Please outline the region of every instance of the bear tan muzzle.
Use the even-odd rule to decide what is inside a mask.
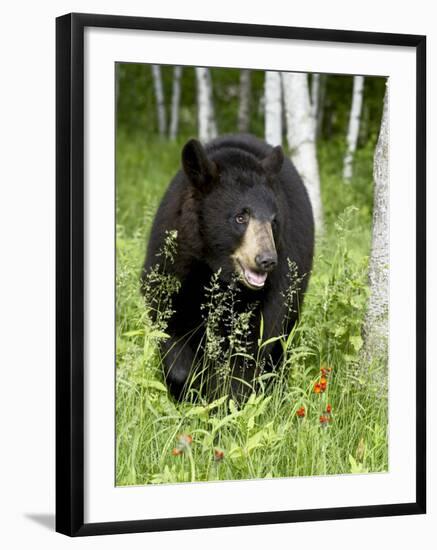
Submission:
[[[263,287],[267,278],[268,274],[277,264],[277,254],[271,224],[272,223],[259,221],[251,217],[240,245],[235,251],[232,256],[236,270],[239,275],[242,282],[251,289],[259,289]]]

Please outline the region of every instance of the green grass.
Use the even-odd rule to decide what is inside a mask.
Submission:
[[[301,319],[286,353],[286,359],[291,366],[278,373],[273,389],[260,390],[240,409],[231,401],[224,398],[213,403],[177,404],[169,397],[163,379],[156,343],[160,336],[149,323],[139,291],[139,276],[153,215],[164,191],[178,164],[182,140],[174,143],[119,134],[117,149],[117,281],[116,478],[117,485],[300,476],[388,470],[387,427],[387,391],[380,384],[381,376],[373,376],[373,370],[386,368],[378,362],[369,370],[360,369],[359,352],[362,343],[360,334],[367,298],[367,267],[370,242],[372,197],[372,145],[358,152],[355,178],[349,186],[341,181],[341,148],[339,144],[321,144],[319,154],[327,234],[317,243],[315,263]],[[314,387],[320,378],[320,368],[331,368],[325,393],[315,394]],[[333,409],[325,427],[319,420],[329,403]],[[184,444],[178,438],[182,433],[192,437],[192,444]],[[303,407],[305,415],[302,419],[295,413]]]

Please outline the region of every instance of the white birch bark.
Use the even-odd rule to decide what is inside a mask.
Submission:
[[[207,68],[199,67],[195,68],[196,75],[197,91],[198,113],[198,132],[200,141],[205,142],[217,137],[217,128],[215,118],[212,91],[212,81],[210,72]]]
[[[287,127],[286,132],[287,140],[291,153],[291,158],[305,185],[312,205],[316,231],[319,233],[323,232],[323,213],[321,199],[319,173],[315,142],[315,121],[312,113],[309,94],[307,74],[283,72],[282,78]]]
[[[323,120],[325,103],[326,86],[328,75],[324,74],[325,75],[320,75],[319,84],[319,94],[317,114],[315,122],[316,126],[316,139],[321,135]]]
[[[159,135],[164,136],[166,132],[167,121],[163,87],[161,73],[161,69],[159,65],[151,65],[155,94],[157,110],[158,126]]]
[[[353,162],[354,154],[356,149],[359,132],[362,106],[364,81],[364,76],[354,76],[353,83],[352,102],[351,106],[347,139],[347,148],[343,164],[343,178],[346,183],[351,181],[353,170]]]
[[[180,103],[181,87],[180,83],[182,72],[182,67],[178,66],[174,66],[173,71],[172,93],[171,112],[171,119],[170,124],[169,135],[170,139],[175,140],[177,136],[179,123],[179,111]]]
[[[388,113],[388,87],[385,94],[383,111],[380,132],[375,152],[373,173],[374,179],[374,195],[372,240],[369,267],[369,280],[370,294],[363,329],[363,346],[361,352],[362,366],[369,365],[373,359],[386,358],[388,353],[388,323],[389,301],[389,220],[388,212],[389,204],[389,136]]]
[[[250,111],[250,102],[251,80],[251,74],[250,70],[246,69],[242,69],[240,72],[239,104],[238,119],[238,130],[241,132],[248,132],[250,119],[249,117]]]
[[[115,66],[115,101],[116,109],[118,109],[119,90],[120,72],[120,68],[119,63],[116,63]]]
[[[265,76],[265,140],[272,146],[282,145],[282,104],[281,81],[280,72],[266,71]]]
[[[311,88],[311,104],[312,114],[315,122],[317,119],[318,110],[319,104],[320,82],[320,75],[316,73],[312,75]],[[316,127],[316,123],[314,126]]]

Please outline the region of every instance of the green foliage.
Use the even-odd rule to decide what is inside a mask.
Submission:
[[[241,407],[225,396],[211,403],[176,403],[168,396],[156,344],[165,337],[165,326],[152,326],[139,290],[140,273],[151,223],[158,203],[179,162],[180,143],[172,144],[137,134],[135,138],[121,130],[117,142],[117,242],[116,313],[117,317],[116,432],[116,477],[118,485],[280,477],[384,471],[388,468],[387,430],[387,395],[376,384],[371,372],[360,372],[357,364],[361,343],[360,330],[364,315],[367,293],[367,266],[369,250],[372,205],[371,144],[361,150],[356,159],[356,175],[348,186],[341,181],[341,145],[337,142],[320,144],[319,153],[327,233],[318,243],[312,276],[299,325],[283,339],[286,369],[260,375],[260,390]],[[244,350],[240,321],[234,318],[232,347]],[[316,393],[314,388],[323,386],[323,378],[326,382],[325,390]],[[212,310],[217,305],[211,289]]]

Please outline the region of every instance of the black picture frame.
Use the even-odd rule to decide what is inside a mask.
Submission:
[[[56,23],[56,245],[56,531],[71,536],[77,536],[279,523],[290,522],[421,514],[426,512],[426,397],[425,378],[426,344],[426,207],[426,167],[426,36],[244,24],[73,13],[58,17]],[[208,516],[182,517],[99,523],[84,523],[84,31],[85,27],[98,27],[253,37],[401,46],[415,49],[417,65],[416,84],[416,305],[416,501],[396,504]]]

